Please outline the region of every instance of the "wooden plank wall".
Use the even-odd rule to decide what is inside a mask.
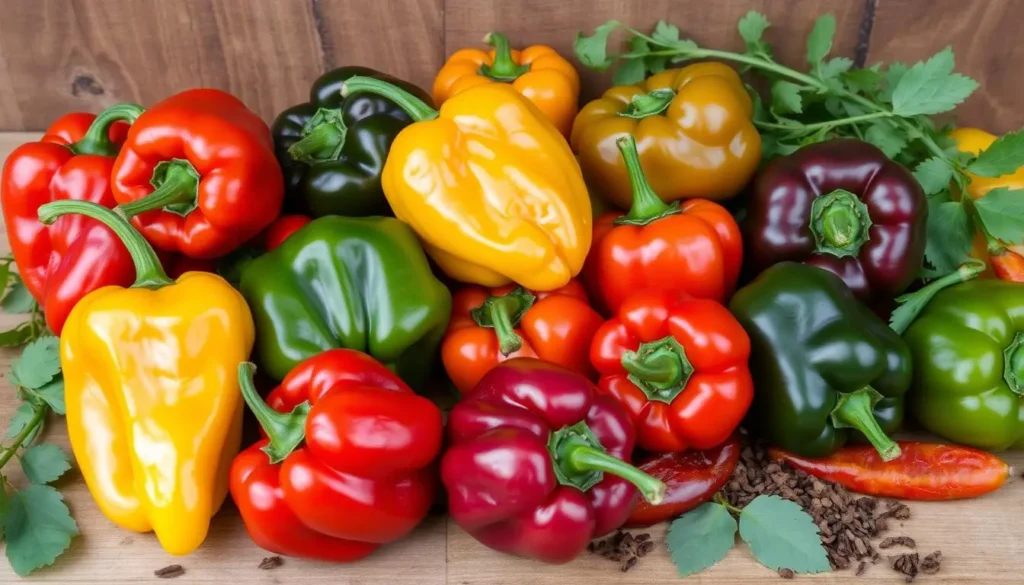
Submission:
[[[786,62],[800,64],[803,60],[803,40],[817,15],[832,11],[838,18],[836,52],[867,62],[921,59],[951,43],[958,57],[958,69],[980,81],[983,86],[960,111],[959,121],[1002,132],[1024,126],[1024,76],[1017,73],[1024,62],[1024,48],[1016,33],[1024,24],[1022,0],[0,0],[0,131],[40,130],[59,114],[75,110],[97,111],[120,100],[150,104],[177,90],[200,85],[230,90],[269,120],[282,109],[304,98],[309,84],[321,71],[347,63],[375,66],[428,87],[445,57],[459,47],[478,44],[485,31],[502,30],[517,43],[547,43],[570,55],[574,34],[614,18],[645,29],[661,18],[673,22],[698,41],[719,47],[740,48],[735,21],[751,8],[766,13],[774,25],[769,36]],[[608,82],[601,74],[585,73],[585,98],[594,96]]]

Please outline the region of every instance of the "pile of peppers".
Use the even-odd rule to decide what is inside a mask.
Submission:
[[[411,533],[442,497],[454,522],[491,549],[552,563],[570,562],[592,541],[626,524],[643,525],[680,514],[695,499],[647,472],[670,479],[675,461],[737,458],[739,428],[802,460],[833,455],[848,442],[864,444],[886,462],[901,455],[893,435],[909,417],[946,440],[990,450],[1024,447],[1024,284],[1013,282],[1020,251],[1012,247],[949,275],[921,284],[929,205],[913,174],[869,143],[848,139],[810,144],[790,155],[763,161],[751,97],[736,70],[715,62],[665,70],[634,86],[613,87],[579,108],[580,79],[570,62],[546,45],[513,50],[504,34],[490,33],[487,50],[468,48],[453,53],[429,92],[379,71],[353,65],[327,72],[312,84],[308,101],[284,110],[270,126],[232,95],[213,89],[189,89],[150,106],[116,104],[98,115],[72,113],[8,156],[0,180],[0,199],[17,270],[60,342],[71,447],[86,483],[103,515],[128,531],[151,532],[170,554],[186,555],[203,544],[212,517],[230,494],[254,543],[273,553],[338,562],[354,562]],[[961,148],[977,153],[995,138],[970,128],[953,133]],[[971,197],[1024,179],[1016,175],[972,183]],[[914,313],[890,326],[885,318],[896,301]],[[262,439],[242,447],[246,421],[257,423]],[[739,223],[723,202],[745,199],[746,217]],[[449,410],[436,397],[448,388],[458,399]],[[718,490],[727,473],[706,482]]]

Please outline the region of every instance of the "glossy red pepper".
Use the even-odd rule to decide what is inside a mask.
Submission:
[[[264,231],[262,235],[262,248],[267,251],[275,249],[291,235],[310,222],[311,218],[303,215],[291,214],[286,214],[279,217],[272,222]]]
[[[671,520],[710,500],[731,478],[739,460],[741,445],[738,435],[733,435],[730,439],[717,447],[708,450],[658,454],[651,455],[637,465],[641,470],[664,482],[668,488],[662,504],[654,505],[644,500],[638,502],[626,522],[627,527],[644,527]]]
[[[1003,485],[1010,476],[1010,467],[995,455],[977,449],[952,445],[899,441],[900,456],[885,462],[871,445],[847,446],[824,458],[814,459],[803,457],[778,448],[769,448],[769,456],[816,477],[837,483],[855,492],[871,496],[930,501],[941,501],[976,497],[994,491]]]
[[[598,391],[615,398],[628,412],[636,427],[638,445],[651,452],[676,452],[688,449],[709,449],[728,439],[745,415],[753,399],[753,382],[749,371],[750,339],[740,324],[725,307],[714,301],[692,298],[679,291],[649,289],[630,296],[621,304],[617,316],[604,323],[595,335],[591,348],[591,360],[600,375]]]
[[[482,543],[496,550],[552,563],[566,563],[582,552],[590,541],[619,527],[627,518],[639,488],[644,497],[657,503],[664,497],[664,484],[627,463],[633,448],[633,426],[615,401],[596,392],[592,383],[581,376],[559,366],[531,358],[515,358],[491,368],[475,389],[451,410],[448,421],[450,447],[442,459],[441,476],[448,493],[449,513],[455,522]]]
[[[74,112],[63,115],[53,122],[45,132],[39,142],[48,142],[67,146],[82,140],[97,116],[91,113],[81,112]],[[107,134],[109,141],[114,148],[109,151],[109,156],[114,156],[127,136],[130,118],[126,116],[125,120],[116,119],[109,125]]]
[[[193,89],[175,95],[149,108],[133,125],[113,169],[113,191],[120,208],[155,246],[161,249],[180,252],[193,258],[215,258],[225,255],[259,233],[279,215],[282,204],[284,185],[282,172],[275,158],[269,127],[233,95],[214,89]]]
[[[252,384],[253,365],[242,363],[238,371],[243,395],[268,438],[259,441],[235,457],[230,473],[230,491],[252,540],[266,550],[292,556],[342,562],[364,558],[381,545],[403,538],[425,518],[432,504],[437,484],[436,458],[440,451],[443,433],[441,413],[434,404],[412,392],[394,373],[366,354],[353,350],[331,349],[299,363],[263,403]]]

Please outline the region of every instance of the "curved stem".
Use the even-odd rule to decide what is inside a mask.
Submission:
[[[901,296],[896,299],[898,306],[891,315],[889,324],[891,329],[900,334],[904,333],[917,316],[938,293],[949,287],[975,278],[985,270],[986,264],[982,261],[975,259],[970,259],[955,271],[933,281],[915,292]]]
[[[875,119],[893,117],[894,113],[886,111],[880,111],[861,115],[835,119],[821,122],[798,125],[782,124],[756,120],[753,122],[757,128],[779,130],[811,130],[845,125],[854,124]]]
[[[731,504],[724,495],[720,492],[716,492],[714,496],[714,500],[721,505],[731,512],[738,514],[742,513],[742,509]]]
[[[378,79],[364,76],[353,76],[344,82],[342,89],[342,96],[346,97],[355,93],[364,92],[382,96],[390,100],[400,107],[416,122],[431,120],[438,117],[439,112],[410,93],[394,85]]]
[[[670,205],[665,203],[654,191],[647,179],[642,167],[635,139],[632,135],[627,134],[617,139],[616,144],[623,158],[627,173],[630,180],[632,192],[632,206],[627,214],[615,220],[615,224],[646,225],[656,220],[680,212],[678,201]]]
[[[664,499],[666,487],[663,482],[647,474],[636,467],[603,451],[590,446],[579,445],[566,450],[563,460],[567,468],[576,473],[585,473],[591,471],[599,471],[617,476],[632,483],[651,504],[657,505]]]
[[[257,368],[252,362],[241,362],[238,368],[238,381],[243,398],[267,435],[269,443],[262,449],[268,455],[272,464],[280,463],[305,440],[305,422],[310,409],[310,404],[307,400],[298,405],[289,413],[278,412],[270,407],[259,395],[255,388],[253,377]]]
[[[478,73],[496,81],[507,82],[513,81],[531,68],[529,64],[522,65],[515,62],[512,57],[508,38],[502,33],[490,32],[484,38],[484,42],[494,47],[495,56],[491,65],[483,64]]]
[[[875,404],[882,399],[882,394],[869,386],[850,393],[841,393],[837,404],[830,415],[834,428],[850,428],[860,431],[876,449],[884,461],[889,461],[899,456],[901,451],[899,445],[895,442],[882,430],[875,417],[873,411]]]
[[[488,297],[482,305],[472,310],[470,315],[479,327],[494,328],[501,352],[505,357],[518,350],[522,347],[523,340],[515,331],[522,318],[533,305],[537,297],[520,286],[506,294]]]
[[[122,121],[132,124],[145,110],[139,105],[126,103],[114,105],[100,113],[94,120],[84,136],[78,141],[69,145],[72,152],[79,155],[89,155],[114,156],[118,154],[119,148],[110,140],[109,133],[111,126],[118,121]]]
[[[45,405],[38,405],[32,417],[25,426],[12,440],[11,444],[3,448],[0,457],[0,470],[6,465],[20,447],[32,434],[45,418],[46,413],[48,409]],[[1,485],[0,489],[4,489]]]
[[[870,238],[869,228],[872,224],[867,206],[854,194],[846,190],[838,189],[817,198],[812,203],[809,228],[815,241],[816,247],[815,252],[819,254],[830,254],[837,257],[855,256]]]
[[[344,145],[347,131],[342,113],[338,110],[320,108],[303,128],[302,138],[291,145],[287,150],[288,154],[293,160],[313,164],[319,161],[337,160]]]
[[[624,351],[620,359],[621,366],[627,371],[629,381],[643,391],[649,400],[663,402],[669,405],[684,390],[694,370],[686,355],[685,348],[671,335],[656,341],[641,343],[636,351]]]
[[[39,220],[49,226],[59,217],[66,214],[79,214],[100,221],[115,233],[127,249],[133,261],[137,278],[131,288],[142,288],[157,289],[175,282],[167,276],[152,246],[131,225],[127,219],[109,209],[94,203],[83,201],[64,200],[48,203],[39,207],[38,212]]]
[[[175,159],[160,162],[156,165],[151,180],[154,190],[140,199],[119,205],[117,209],[130,218],[145,212],[160,209],[184,216],[196,208],[197,204],[200,176],[192,164],[186,160]]]

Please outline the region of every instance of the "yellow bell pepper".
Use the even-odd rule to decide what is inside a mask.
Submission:
[[[61,335],[61,361],[64,377],[67,421],[71,447],[89,489],[102,512],[120,527],[139,532],[154,531],[165,551],[183,556],[197,548],[206,537],[210,519],[226,498],[229,466],[240,445],[243,404],[236,374],[237,364],[248,359],[254,340],[254,323],[243,297],[222,278],[210,273],[190,272],[174,282],[166,276],[152,248],[126,220],[106,208],[83,201],[61,201],[39,207],[40,220],[48,224],[67,213],[77,213],[102,221],[121,238],[134,259],[137,278],[132,288],[108,286],[89,293],[72,309]]]
[[[393,143],[382,174],[383,191],[397,218],[411,225],[438,266],[455,280],[492,287],[514,282],[534,290],[552,290],[563,286],[580,271],[591,243],[592,221],[590,201],[578,163],[562,135],[539,109],[508,84],[487,84],[469,88],[449,98],[438,112],[409,93],[380,80],[356,76],[346,81],[341,93],[369,92],[387,97],[406,110],[415,122],[401,131]]]

